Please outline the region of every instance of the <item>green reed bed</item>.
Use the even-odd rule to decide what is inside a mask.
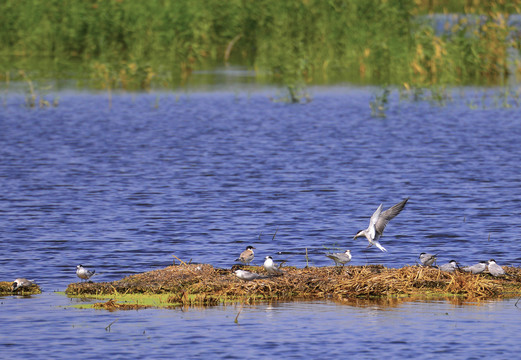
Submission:
[[[508,48],[519,49],[519,37],[509,26],[507,21],[510,14],[519,12],[521,1],[455,1],[315,0],[263,1],[231,0],[226,2],[214,0],[149,0],[92,0],[88,1],[52,0],[7,0],[0,3],[0,81],[9,71],[24,70],[33,78],[36,70],[44,78],[49,72],[56,76],[73,76],[91,81],[87,85],[107,88],[148,89],[152,83],[169,87],[183,84],[193,71],[230,63],[245,65],[256,69],[259,78],[295,87],[310,83],[328,83],[340,80],[386,84],[456,84],[474,82],[498,83],[513,75],[508,63]],[[450,23],[443,34],[436,33],[430,23],[419,19],[434,11],[456,11],[461,14],[482,16],[482,21],[477,25],[465,17]],[[514,72],[521,67],[514,64]]]

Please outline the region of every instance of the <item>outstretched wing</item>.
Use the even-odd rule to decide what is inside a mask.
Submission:
[[[409,198],[407,198],[402,201],[381,213],[376,222],[375,226],[376,232],[382,235],[385,228],[389,221],[398,215],[403,209]],[[371,222],[373,219],[371,217]]]
[[[380,204],[380,205],[371,217],[369,226],[368,231],[369,229],[369,235],[371,239],[375,239],[376,234],[375,231],[376,230],[375,227],[378,222],[379,218],[381,215],[383,204]]]

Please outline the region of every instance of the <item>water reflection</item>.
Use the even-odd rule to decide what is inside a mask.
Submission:
[[[81,351],[85,358],[113,355],[160,357],[171,355],[171,349],[175,347],[177,355],[189,358],[205,356],[228,358],[241,354],[250,358],[283,357],[307,357],[340,356],[348,351],[360,358],[412,355],[416,356],[419,348],[425,358],[437,357],[443,351],[447,355],[460,356],[475,353],[484,356],[496,354],[505,355],[517,353],[519,347],[515,331],[519,310],[514,305],[517,300],[499,301],[481,301],[470,304],[457,301],[403,301],[396,299],[384,301],[362,300],[351,303],[320,301],[273,302],[268,304],[183,308],[168,310],[148,310],[109,312],[97,310],[80,310],[67,307],[79,301],[56,294],[49,293],[31,297],[6,297],[1,299],[0,308],[3,314],[9,314],[10,326],[1,328],[1,347],[9,348],[11,356],[61,357],[73,351]],[[31,347],[18,346],[27,340],[28,328],[31,332]]]

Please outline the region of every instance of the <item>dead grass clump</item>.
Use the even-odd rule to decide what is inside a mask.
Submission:
[[[41,290],[39,286],[35,284],[26,287],[20,288],[13,292],[12,290],[12,286],[13,282],[7,282],[3,281],[5,282],[0,282],[0,296],[15,295],[29,295],[40,294]]]
[[[106,283],[87,283],[83,282],[69,284],[65,292],[70,295],[108,295],[117,293],[121,294],[130,293],[146,293],[159,294],[183,291],[187,286],[200,283],[205,279],[213,279],[219,277],[219,273],[210,265],[191,265],[184,265],[170,266],[166,268],[129,276],[117,281]]]
[[[192,305],[215,305],[228,302],[241,302],[250,303],[269,300],[326,299],[336,300],[401,297],[417,298],[457,296],[470,299],[502,297],[506,294],[514,296],[521,295],[521,282],[514,277],[504,278],[494,278],[487,274],[475,275],[460,272],[450,273],[442,272],[435,268],[427,268],[416,266],[408,266],[398,269],[386,268],[380,265],[309,268],[284,267],[284,276],[271,277],[248,282],[238,279],[230,270],[214,268],[210,265],[183,264],[132,276],[110,283],[78,283],[69,285],[66,292],[73,295],[89,294],[96,295],[127,294],[168,294],[167,304]],[[257,273],[265,273],[263,267],[245,267]],[[508,268],[513,275],[520,270]]]

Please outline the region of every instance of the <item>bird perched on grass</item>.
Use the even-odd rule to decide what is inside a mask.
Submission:
[[[504,276],[502,275],[511,276],[511,275],[506,273],[501,266],[500,266],[496,263],[494,259],[490,259],[488,262],[488,269],[489,273],[495,277]]]
[[[271,256],[267,256],[266,255],[265,260],[263,265],[266,271],[271,275],[283,275],[284,273],[280,268],[275,265]]]
[[[95,275],[95,270],[88,270],[85,268],[80,264],[81,265],[77,265],[77,268],[76,273],[79,278],[83,280],[88,280],[93,276]]]
[[[370,223],[367,229],[358,231],[354,238],[355,239],[364,235],[369,242],[369,247],[374,245],[382,251],[385,252],[387,251],[379,242],[380,237],[382,236],[385,228],[388,223],[402,211],[409,198],[406,198],[401,202],[382,212],[383,204],[381,204],[373,214],[370,219]]]
[[[26,287],[30,287],[31,285],[35,285],[35,281],[33,280],[29,280],[25,278],[16,278],[12,284],[12,291],[15,292],[16,290],[21,289]]]
[[[438,268],[442,271],[449,272],[453,272],[457,269],[459,268],[457,262],[454,260],[452,260],[448,262],[450,263],[443,264]]]
[[[255,252],[252,250],[256,248],[252,246],[248,246],[240,255],[235,261],[239,261],[244,264],[247,265],[254,259],[254,253]]]
[[[473,274],[479,274],[483,272],[487,267],[487,262],[485,261],[480,261],[480,263],[474,265],[461,268],[461,270],[465,272],[469,272]]]
[[[435,255],[422,252],[419,256],[420,261],[423,267],[424,266],[428,266],[426,267],[432,266],[435,262],[437,258],[437,254]]]
[[[264,279],[268,277],[266,276],[254,273],[244,270],[235,270],[234,273],[239,279],[247,281],[251,281],[257,279]]]
[[[340,265],[344,266],[347,263],[351,261],[352,257],[350,250],[347,250],[343,253],[331,253],[325,254],[325,256],[333,260],[334,260],[336,266]]]

